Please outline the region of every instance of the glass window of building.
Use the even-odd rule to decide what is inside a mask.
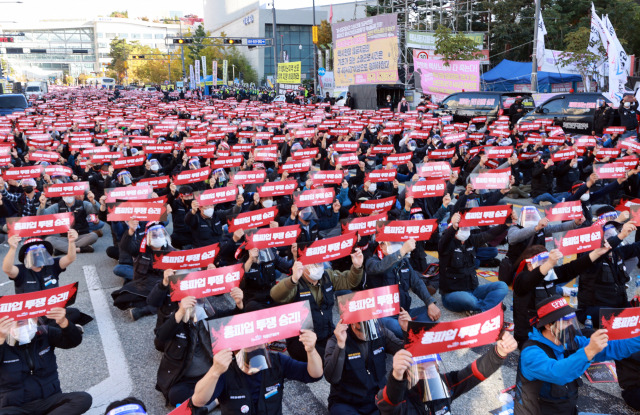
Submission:
[[[144,39],[151,39],[153,38],[153,34],[149,33],[144,33],[143,36]]]
[[[155,39],[164,39],[165,37],[165,35],[160,33],[157,33],[154,35]]]
[[[102,33],[98,33],[97,36],[99,38],[103,38],[104,34]]]
[[[118,36],[121,39],[128,39],[129,36],[128,33],[119,33]]]
[[[134,39],[141,39],[142,37],[142,35],[138,33],[133,33],[132,35],[131,33],[131,38]]]

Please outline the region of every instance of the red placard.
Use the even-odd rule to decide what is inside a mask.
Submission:
[[[443,196],[446,188],[446,182],[442,179],[435,179],[431,180],[425,180],[419,181],[414,184],[408,189],[407,196],[413,197],[414,199],[434,197],[438,197]]]
[[[613,158],[617,158],[620,154],[621,149],[619,148],[599,148],[595,153],[596,159]]]
[[[192,147],[188,149],[186,153],[190,157],[214,158],[217,148],[214,144],[210,146],[200,147]]]
[[[205,267],[213,263],[219,251],[219,244],[215,243],[204,247],[178,251],[173,251],[163,255],[155,255],[154,260],[153,267],[157,269],[171,269],[175,270],[182,269],[192,269]]]
[[[485,147],[484,150],[486,155],[488,159],[499,159],[508,158],[512,155],[514,150],[512,146],[494,146],[490,147]]]
[[[429,179],[442,178],[449,178],[452,172],[450,164],[447,162],[429,162],[423,164],[419,169],[418,173],[420,177],[431,178]]]
[[[396,284],[351,293],[339,296],[336,299],[341,318],[343,324],[350,324],[397,315],[400,313],[400,298],[398,285]]]
[[[616,162],[624,164],[624,166],[628,169],[635,169],[638,165],[639,161],[636,157],[632,155],[630,155],[620,158],[617,159]]]
[[[294,197],[295,203],[298,208],[302,208],[304,207],[331,204],[335,197],[335,192],[333,188],[320,188],[318,189],[308,190],[304,191],[300,194]]]
[[[547,207],[545,212],[545,216],[550,222],[557,221],[564,221],[577,219],[582,217],[583,211],[581,201],[577,200],[578,201],[563,202]]]
[[[122,154],[118,152],[99,152],[101,153],[97,153],[91,154],[90,161],[93,163],[108,163],[112,161],[110,160],[117,159],[123,156],[122,155]]]
[[[154,189],[165,188],[169,184],[170,178],[169,176],[161,176],[157,177],[151,177],[139,180],[136,184],[138,186],[143,185],[150,186]]]
[[[156,202],[151,202],[147,201],[130,201],[120,202],[112,207],[108,207],[109,212],[106,220],[110,222],[123,221],[134,219],[141,221],[158,221],[166,219],[166,204],[160,199],[160,203]]]
[[[571,230],[564,232],[553,233],[553,240],[556,248],[560,250],[564,256],[591,251],[602,246],[603,238],[602,227],[595,225],[590,227]]]
[[[210,165],[212,169],[238,167],[242,165],[244,161],[244,156],[230,156],[228,157],[220,157],[216,159],[211,161]]]
[[[640,223],[640,205],[635,204],[631,204],[629,207],[629,211],[633,221],[636,223]]]
[[[506,220],[511,214],[512,206],[510,205],[502,205],[498,206],[485,206],[473,208],[466,212],[462,217],[458,226],[460,227],[486,226],[500,224],[504,224]]]
[[[320,171],[316,173],[312,176],[312,181],[314,185],[341,184],[344,179],[344,171],[330,170],[328,171]]]
[[[70,183],[54,184],[47,187],[44,193],[47,198],[69,196],[84,195],[84,192],[89,190],[89,182],[72,182]]]
[[[45,167],[44,173],[50,176],[50,177],[59,176],[71,177],[73,173],[73,171],[70,167],[58,165],[51,165]]]
[[[231,152],[251,152],[254,146],[253,144],[235,144],[230,147]]]
[[[261,197],[266,197],[270,196],[274,197],[278,196],[291,195],[296,190],[298,186],[298,182],[295,180],[285,180],[287,181],[272,182],[266,183],[259,188],[258,192]]]
[[[244,264],[237,264],[220,268],[216,268],[188,273],[185,277],[176,282],[170,282],[171,297],[171,301],[175,302],[179,301],[188,296],[192,296],[198,299],[230,292],[232,288],[239,287],[242,278],[244,274]]]
[[[374,183],[387,182],[391,182],[395,180],[397,175],[397,171],[393,169],[382,169],[378,170],[374,170],[366,174],[365,181],[368,181]]]
[[[452,148],[448,149],[443,149],[433,150],[428,153],[428,159],[433,160],[444,160],[452,158],[455,152],[455,148]]]
[[[597,164],[594,169],[600,179],[611,179],[624,178],[626,177],[627,167],[623,163],[617,162],[612,162],[614,163]]]
[[[307,128],[305,129],[299,129],[295,131],[295,137],[298,138],[313,137],[315,134],[315,129],[313,128]]]
[[[174,148],[174,144],[154,144],[152,145],[148,145],[144,147],[144,150],[145,154],[167,154],[172,152]]]
[[[29,155],[29,160],[32,161],[43,161],[52,163],[57,161],[60,155],[60,154],[56,152],[36,151],[35,152],[31,152]]]
[[[338,152],[356,152],[360,145],[358,142],[336,142],[333,146],[334,150]]]
[[[630,211],[630,207],[635,204],[640,204],[640,199],[636,198],[637,199],[630,199],[623,197],[620,202],[618,206],[616,206],[616,210],[620,212],[625,211]]]
[[[375,234],[377,229],[377,221],[387,221],[387,213],[381,213],[381,214],[359,217],[350,220],[345,220],[342,224],[342,229],[344,233],[353,232],[357,232],[359,236],[366,236]]]
[[[251,347],[291,337],[298,337],[302,329],[313,329],[312,319],[308,300],[284,305],[212,320],[209,321],[213,353],[226,349],[237,350]]]
[[[0,297],[0,317],[8,317],[17,321],[40,317],[47,315],[53,308],[66,307],[74,303],[78,288],[78,281],[71,284],[59,287],[32,292],[12,295],[8,295]]]
[[[344,167],[345,166],[356,165],[359,163],[359,159],[355,153],[350,153],[348,154],[344,154],[339,156],[337,162],[335,163],[339,164]]]
[[[253,184],[264,183],[266,176],[266,171],[261,170],[259,171],[239,171],[235,173],[231,181],[235,184],[245,185],[246,184]]]
[[[141,200],[148,199],[153,192],[153,187],[146,185],[141,186],[121,187],[110,189],[104,189],[107,196],[106,203],[112,203],[118,200]]]
[[[277,207],[272,207],[270,208],[265,208],[253,211],[242,213],[229,221],[229,232],[234,233],[237,229],[241,229],[245,230],[269,225],[270,222],[275,221],[278,209]]]
[[[403,242],[410,239],[413,239],[417,241],[425,241],[430,239],[432,234],[437,228],[437,221],[434,219],[424,219],[422,220],[400,220],[385,222],[387,223],[380,222],[376,236],[376,241]]]
[[[310,170],[311,164],[311,159],[307,159],[303,160],[295,160],[287,162],[280,166],[279,173],[286,171],[289,173],[295,173],[306,172]]]
[[[299,150],[296,151],[292,153],[292,158],[295,160],[300,160],[304,159],[315,158],[319,151],[320,150],[316,147],[317,148],[310,148]]]
[[[205,167],[200,169],[190,170],[184,171],[174,176],[173,181],[176,185],[196,183],[206,180],[209,176],[211,172],[211,167]]]
[[[640,307],[634,307],[630,308],[600,308],[600,327],[607,330],[607,335],[610,340],[617,340],[633,338],[640,336]]]
[[[295,243],[301,231],[299,225],[292,225],[283,227],[259,229],[247,237],[247,249],[258,248],[256,249],[274,248],[286,246],[290,246]]]
[[[390,210],[396,202],[396,196],[392,196],[387,198],[372,200],[361,202],[356,205],[356,213],[368,215],[375,213],[386,212]]]
[[[390,155],[386,157],[385,158],[384,164],[391,163],[395,165],[399,165],[406,164],[410,161],[413,155],[412,151],[407,153],[395,154]]]
[[[9,232],[9,236],[17,235],[21,237],[36,237],[65,233],[69,230],[74,222],[74,217],[72,212],[61,213],[46,215],[9,218],[6,219]]]
[[[455,143],[462,141],[464,141],[467,137],[467,133],[463,132],[459,132],[461,133],[447,134],[447,135],[443,137],[442,141],[446,144],[450,144]]]
[[[390,144],[391,145],[376,145],[371,148],[371,155],[383,154],[387,154],[390,153],[394,150],[394,146]]]
[[[624,134],[626,131],[626,127],[622,126],[612,126],[604,128],[603,133],[606,134]]]
[[[44,169],[40,164],[36,166],[22,167],[14,167],[9,169],[4,172],[2,176],[4,180],[18,180],[32,178],[39,178],[42,173]]]
[[[408,329],[405,342],[405,348],[414,356],[422,356],[465,348],[476,347],[492,343],[498,340],[498,336],[503,329],[504,317],[501,303],[485,312],[469,317],[453,321],[438,323],[432,323],[409,321]]]
[[[227,186],[221,188],[209,189],[202,192],[196,192],[194,195],[195,198],[201,206],[208,206],[216,204],[229,202],[231,201],[235,201],[238,193],[238,188],[235,186]]]
[[[116,169],[131,168],[129,167],[140,166],[144,164],[146,160],[146,155],[138,155],[136,156],[119,158],[111,162],[112,166]]]
[[[305,265],[331,261],[350,255],[356,243],[357,237],[355,232],[351,232],[346,234],[320,240],[314,242],[304,250],[299,247],[299,256],[298,260]]]
[[[277,150],[270,151],[268,150],[262,150],[260,151],[256,151],[254,157],[254,161],[259,161],[274,162],[278,160],[279,154]]]
[[[509,187],[510,183],[511,174],[510,169],[504,169],[508,171],[490,172],[492,171],[471,175],[470,178],[474,189],[505,189]]]
[[[567,160],[571,160],[577,156],[576,151],[573,149],[566,149],[564,150],[558,151],[553,154],[551,158],[554,162],[558,162]]]

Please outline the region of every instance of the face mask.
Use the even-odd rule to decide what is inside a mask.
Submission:
[[[310,268],[309,271],[309,278],[314,281],[318,281],[323,278],[322,277],[324,273],[324,268],[321,266],[315,266],[317,267]]]
[[[266,208],[271,208],[273,205],[273,200],[269,199],[267,199],[262,201],[262,205]]]
[[[34,187],[32,186],[26,186],[23,188],[25,193],[30,193],[34,191]]]
[[[470,234],[470,230],[466,229],[465,230],[461,229],[459,229],[456,234],[456,238],[463,242],[467,240],[469,238]]]
[[[584,194],[580,197],[580,200],[585,202],[589,200],[590,199],[590,195],[588,192]]]
[[[244,188],[242,186],[238,186],[238,193],[239,195],[243,195],[244,193]]]
[[[157,165],[153,165],[152,167],[151,165],[151,171],[156,172],[160,169],[159,168]]]
[[[166,242],[164,238],[153,238],[150,240],[150,244],[153,248],[157,248],[158,249],[163,247],[166,243]]]
[[[214,208],[212,207],[210,207],[203,210],[204,217],[205,216],[209,218],[212,217],[212,216],[214,212]]]
[[[391,255],[399,251],[401,248],[403,244],[401,243],[389,243],[391,244],[387,244],[387,255]]]
[[[368,189],[369,193],[375,193],[377,189],[377,184],[375,183],[371,183]]]
[[[75,200],[75,198],[73,197],[63,197],[63,201],[68,205],[70,205],[74,204]]]
[[[553,281],[558,279],[557,275],[555,273],[554,269],[551,269],[547,274],[544,279],[546,281]]]
[[[625,102],[624,105],[625,108],[630,108],[631,103],[629,102]]]
[[[37,325],[33,321],[30,320],[18,323],[18,327],[12,329],[8,338],[7,341],[10,346],[19,345],[24,345],[30,343],[34,337],[37,331]]]

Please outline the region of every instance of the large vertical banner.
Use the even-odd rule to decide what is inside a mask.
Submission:
[[[195,80],[194,69],[193,65],[189,65],[189,88],[193,90],[194,88],[195,90]]]
[[[201,56],[202,76],[202,78],[206,78],[207,76],[207,75],[206,56]]]
[[[228,84],[228,62],[227,60],[223,60],[223,76],[222,74],[223,85],[227,86]]]
[[[201,61],[196,59],[194,62],[195,64],[195,81],[196,87],[200,87],[201,80],[200,65]]]
[[[480,88],[480,61],[450,61],[447,67],[444,60],[426,59],[420,56],[419,50],[414,50],[414,73],[416,84],[416,89],[420,89],[422,93],[432,95],[435,100],[439,101],[448,95],[456,92],[467,91],[478,91]]]
[[[301,84],[301,60],[296,62],[282,63],[278,63],[277,72],[277,83],[286,84]]]
[[[213,60],[211,64],[212,66],[212,77],[213,87],[216,88],[217,88],[218,81],[217,83],[218,69],[218,65],[217,61]]]
[[[397,83],[399,79],[398,74],[398,35],[397,14],[385,14],[347,22],[336,23],[332,25],[334,59],[334,75],[336,87],[347,87],[351,85],[362,84]]]

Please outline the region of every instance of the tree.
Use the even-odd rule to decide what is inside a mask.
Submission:
[[[188,46],[188,54],[194,61],[200,58],[202,50],[206,47],[205,42],[204,42],[209,35],[209,33],[205,32],[203,24],[199,24],[191,37],[193,39],[193,43]]]
[[[85,84],[88,77],[86,74],[82,73],[77,77],[78,85],[83,85]]]
[[[111,61],[110,68],[112,70],[116,73],[117,77],[118,83],[122,83],[123,80],[126,75],[127,67],[128,65],[127,60],[131,50],[131,45],[129,45],[125,39],[120,39],[116,37],[110,43],[110,55],[112,59]]]
[[[448,66],[451,60],[474,60],[480,53],[475,42],[470,38],[461,33],[452,34],[452,31],[448,28],[444,26],[439,26],[436,31],[436,48],[435,53],[444,56],[445,65]]]
[[[126,11],[115,11],[110,14],[109,17],[120,18],[128,18],[128,11],[124,10]]]
[[[598,55],[587,50],[588,47],[596,46],[596,44],[590,42],[590,28],[582,27],[575,31],[565,35],[566,51],[559,55],[559,63],[561,67],[575,66],[581,74],[585,88],[589,88],[593,76],[598,72],[597,69],[602,62],[605,55],[606,57],[606,51],[600,42],[598,42]]]

